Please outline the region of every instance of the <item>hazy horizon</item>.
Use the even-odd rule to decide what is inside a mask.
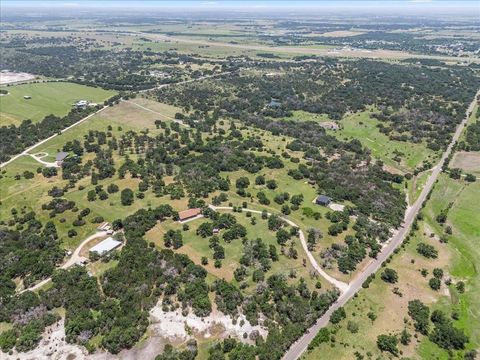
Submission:
[[[234,1],[221,0],[217,1],[200,0],[170,1],[114,1],[110,0],[96,1],[87,0],[71,1],[60,0],[56,1],[21,1],[3,0],[0,6],[4,11],[26,11],[54,9],[62,12],[95,10],[100,11],[104,10],[121,12],[126,10],[138,12],[147,11],[174,11],[178,10],[192,12],[239,11],[253,13],[263,13],[271,11],[280,12],[293,12],[312,11],[359,12],[382,13],[394,15],[419,15],[423,16],[444,13],[454,13],[480,17],[480,2],[473,0],[452,1],[442,0],[401,0],[383,1],[379,0],[357,1],[348,0],[342,1],[268,1],[264,0]]]

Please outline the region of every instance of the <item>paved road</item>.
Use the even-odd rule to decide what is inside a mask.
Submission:
[[[47,138],[42,140],[26,149],[22,152],[14,156],[7,161],[3,163],[0,164],[0,168],[2,168],[6,166],[18,158],[25,155],[30,155],[29,152],[39,146],[45,143],[59,135],[82,123],[90,118],[95,115],[106,109],[108,107],[102,107],[102,108],[95,112],[83,118],[77,122],[60,131],[59,133],[55,133],[55,134]]]
[[[308,249],[304,234],[300,227],[292,221],[285,217],[279,217],[290,225],[299,229],[299,237],[303,248],[313,268],[319,273],[328,281],[342,292],[346,292],[350,285],[340,281],[332,277],[327,273],[320,267],[311,253]],[[209,205],[210,208],[214,210],[233,210],[233,207],[218,207],[213,205]],[[248,212],[261,214],[262,211],[247,209],[243,209],[243,211]],[[272,213],[266,213],[270,216]]]
[[[421,209],[422,205],[437,179],[440,173],[443,164],[450,154],[454,145],[458,140],[476,103],[476,99],[480,94],[480,90],[470,105],[467,110],[465,118],[457,128],[449,145],[438,163],[433,169],[432,173],[428,179],[419,197],[413,205],[408,208],[405,215],[404,224],[398,230],[383,249],[376,259],[370,262],[368,266],[349,284],[349,288],[340,296],[336,303],[332,305],[326,313],[318,319],[316,323],[309,329],[309,331],[293,344],[283,357],[282,360],[294,360],[299,358],[307,348],[309,344],[320,329],[328,324],[332,312],[345,304],[356,292],[360,290],[363,282],[380,268],[382,264],[402,242],[407,234],[416,216]]]
[[[83,249],[83,247],[91,241],[98,238],[107,236],[107,231],[100,231],[90,236],[83,241],[75,250],[66,262],[58,268],[66,269],[80,262],[81,259],[80,254]],[[22,293],[26,291],[33,291],[40,288],[49,282],[51,279],[50,277],[43,280],[31,287],[22,290],[18,292]]]

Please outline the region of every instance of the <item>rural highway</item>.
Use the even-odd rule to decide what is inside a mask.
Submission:
[[[100,231],[90,236],[83,241],[75,250],[66,262],[59,267],[61,269],[66,269],[80,262],[80,253],[83,249],[83,247],[91,241],[95,239],[107,236],[107,231]],[[40,288],[49,282],[51,279],[50,277],[43,280],[31,287],[19,291],[20,294],[26,291],[34,291]]]
[[[11,157],[9,160],[5,162],[0,164],[0,169],[6,166],[20,157],[26,155],[28,156],[30,151],[45,143],[59,135],[84,122],[92,117],[108,108],[110,106],[104,106],[97,111],[89,115],[75,123],[62,130],[58,133],[56,133],[49,137],[40,141],[26,149],[20,153]],[[221,76],[226,75],[233,73],[233,71],[226,72],[218,73],[210,75],[206,75],[198,78],[186,80],[174,83],[164,84],[151,88],[139,91],[139,93],[142,93],[162,88],[179,85]],[[35,158],[37,161],[39,160]]]
[[[55,134],[47,138],[42,140],[26,149],[22,152],[14,156],[7,161],[3,163],[0,164],[0,168],[2,168],[6,166],[18,158],[25,155],[30,155],[29,152],[39,146],[45,143],[59,135],[82,123],[90,118],[95,115],[106,109],[108,107],[102,107],[102,108],[95,112],[83,118],[77,122],[60,131],[59,133],[55,133]]]
[[[407,209],[405,214],[404,223],[398,230],[383,249],[376,259],[371,261],[367,267],[350,283],[348,288],[327,311],[324,315],[320,317],[314,325],[298,340],[293,344],[283,357],[282,360],[294,360],[299,358],[307,348],[309,344],[321,328],[325,327],[328,323],[332,312],[346,304],[348,300],[354,296],[362,287],[363,282],[380,268],[382,264],[393,252],[402,243],[418,213],[441,172],[442,165],[451,153],[454,145],[458,140],[468,121],[468,119],[475,106],[477,97],[480,96],[480,90],[467,109],[465,117],[457,127],[450,143],[436,166],[432,169],[432,173],[428,179],[419,197],[414,204]]]

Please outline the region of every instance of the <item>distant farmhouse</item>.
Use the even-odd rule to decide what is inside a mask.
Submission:
[[[328,206],[330,204],[331,200],[331,198],[325,195],[321,195],[317,197],[316,201],[315,201],[317,205]]]
[[[282,104],[281,103],[278,99],[272,98],[270,102],[267,105],[267,107],[272,108],[280,108]]]
[[[27,95],[24,95],[23,98],[28,100],[31,99],[31,96]]]
[[[194,209],[190,209],[179,212],[179,221],[182,222],[196,217],[200,215],[201,211],[201,209],[199,208],[192,208]]]
[[[89,104],[90,103],[86,100],[81,100],[77,101],[74,105],[77,109],[86,109],[86,108]]]

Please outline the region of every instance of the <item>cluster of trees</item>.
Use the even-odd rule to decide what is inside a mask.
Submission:
[[[60,242],[55,225],[50,221],[44,224],[36,219],[35,213],[31,212],[22,212],[18,215],[15,210],[11,225],[16,225],[16,230],[0,227],[0,236],[1,240],[0,253],[0,258],[3,259],[0,263],[0,280],[2,284],[1,288],[0,299],[6,299],[13,294],[15,287],[12,279],[17,278],[21,278],[25,287],[29,287],[34,283],[51,275],[56,265],[62,261],[64,253],[60,246]]]
[[[372,258],[376,258],[381,249],[381,243],[385,242],[390,236],[390,231],[389,226],[383,223],[378,223],[370,220],[367,216],[360,214],[352,228],[356,234],[345,236],[345,247],[338,244],[332,244],[331,248],[322,252],[321,257],[327,260],[332,257],[337,260],[338,269],[345,274],[355,270],[357,265],[368,255]],[[346,207],[342,216],[343,218],[351,213],[351,209]]]
[[[13,296],[7,299],[0,297],[0,321],[10,323],[14,326],[0,334],[0,347],[1,351],[8,353],[15,347],[17,351],[24,352],[32,350],[37,346],[41,339],[45,327],[51,325],[59,320],[59,316],[48,309],[37,294],[28,291],[21,294]]]
[[[248,269],[253,269],[252,278],[254,282],[264,281],[265,273],[270,270],[272,261],[278,261],[279,258],[276,247],[273,245],[267,246],[259,237],[255,240],[251,241],[247,240],[243,242],[244,248],[244,252],[240,260],[240,265],[234,272],[235,280],[240,283],[244,280],[248,274]]]
[[[417,250],[418,253],[427,258],[432,258],[434,259],[438,257],[438,250],[435,249],[432,245],[421,242],[417,245],[416,251]]]
[[[263,65],[265,69],[275,70],[281,66],[284,75],[274,77],[264,77],[256,75],[236,75],[230,76],[220,83],[206,82],[190,84],[180,87],[157,90],[157,98],[187,109],[192,108],[206,114],[211,111],[224,112],[235,118],[240,118],[245,113],[271,117],[290,117],[294,110],[302,110],[314,113],[326,114],[333,119],[341,119],[346,112],[365,111],[371,104],[382,110],[375,116],[383,123],[379,129],[397,140],[419,142],[425,139],[433,150],[439,150],[447,145],[456,126],[462,119],[466,109],[477,89],[478,76],[473,68],[445,67],[419,67],[403,64],[392,64],[370,60],[362,60],[345,62],[331,59],[307,63],[287,62]],[[275,99],[280,106],[269,106],[271,99]],[[457,92],[459,84],[463,88]]]
[[[182,55],[170,51],[155,52],[150,49],[143,50],[134,50],[130,48],[123,48],[99,49],[99,43],[95,41],[85,42],[80,37],[36,37],[35,44],[19,35],[3,43],[9,49],[0,60],[0,67],[17,71],[26,72],[56,78],[65,78],[73,76],[75,82],[94,86],[123,91],[133,91],[152,88],[160,84],[178,81],[184,76],[196,77],[202,74],[192,70],[188,65],[196,64],[201,65],[207,62],[194,56]],[[150,67],[160,64],[176,65],[181,62],[186,64],[186,68],[177,68],[175,72],[168,71],[169,77],[157,77],[149,71]],[[214,61],[208,62],[218,69],[218,64]],[[230,68],[231,64],[227,62],[223,67]],[[32,46],[42,42],[43,46]]]
[[[465,348],[466,343],[468,343],[469,339],[462,330],[454,327],[451,319],[441,310],[435,310],[430,314],[430,310],[427,305],[418,300],[413,300],[409,302],[408,307],[409,314],[414,322],[415,330],[424,335],[428,335],[430,340],[435,343],[440,347],[447,350],[460,350]],[[434,326],[434,328],[431,332],[431,322]]]
[[[18,127],[14,125],[4,126],[0,127],[0,161],[3,162],[8,160],[12,155],[16,155],[35,143],[52,135],[62,130],[90,114],[98,109],[97,107],[88,107],[85,109],[72,109],[67,115],[62,118],[52,115],[46,116],[42,121],[34,123],[30,120],[24,120]]]
[[[473,151],[480,151],[480,121],[478,120],[466,127],[465,140],[460,142],[458,146],[458,150]],[[477,114],[477,118],[480,118],[480,114]]]

